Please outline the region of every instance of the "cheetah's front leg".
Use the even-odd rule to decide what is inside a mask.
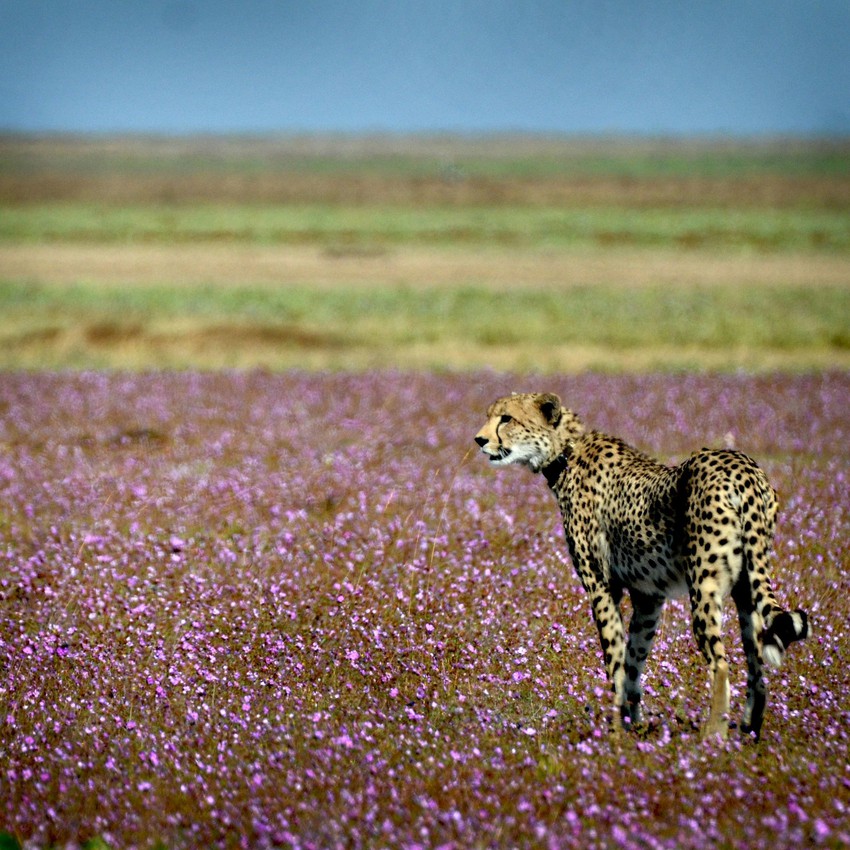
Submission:
[[[630,595],[634,612],[629,624],[629,633],[625,669],[625,689],[629,719],[633,725],[641,721],[641,708],[642,690],[640,682],[648,655],[651,649],[664,603],[664,598],[660,596],[650,596],[631,590]]]
[[[599,634],[607,676],[611,683],[615,698],[614,707],[615,712],[614,725],[615,729],[631,715],[626,695],[625,661],[626,653],[626,645],[623,622],[618,601],[608,588],[597,587],[592,590],[592,603],[593,615]]]

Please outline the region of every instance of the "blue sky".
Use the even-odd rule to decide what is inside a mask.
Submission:
[[[419,131],[683,134],[850,134],[850,0],[429,0],[0,0],[0,130],[35,131],[192,133],[197,132],[307,132]]]

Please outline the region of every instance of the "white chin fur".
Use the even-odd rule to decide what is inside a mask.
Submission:
[[[520,448],[507,450],[506,453],[492,453],[484,451],[491,465],[496,466],[521,465],[531,467],[535,472],[539,469],[541,461],[538,451],[532,450],[526,450],[521,447]]]
[[[522,447],[511,450],[504,460],[504,464],[516,464],[528,466],[535,470],[539,467],[541,459],[539,453],[533,449],[525,449]]]

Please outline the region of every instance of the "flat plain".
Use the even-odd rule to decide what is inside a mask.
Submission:
[[[850,478],[850,147],[841,143],[433,138],[398,139],[0,139],[0,847],[168,850],[180,848],[464,850],[487,848],[666,850],[850,847],[850,567],[847,483]],[[756,457],[780,493],[773,583],[781,603],[809,611],[813,632],[770,677],[767,721],[759,743],[733,729],[728,741],[699,741],[709,679],[690,632],[688,601],[669,602],[646,673],[646,726],[618,736],[610,733],[610,696],[588,599],[573,574],[555,507],[539,475],[488,468],[471,441],[492,398],[514,390],[554,390],[588,422],[672,463],[701,445],[738,447]],[[742,712],[746,669],[731,607],[723,635],[731,656],[733,722]]]

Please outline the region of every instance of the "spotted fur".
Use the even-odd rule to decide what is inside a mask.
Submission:
[[[694,637],[711,670],[711,703],[703,734],[727,735],[729,703],[728,663],[721,637],[722,602],[730,594],[736,604],[748,669],[747,699],[741,730],[759,736],[764,716],[767,693],[762,671],[764,661],[778,667],[789,644],[809,636],[808,618],[804,611],[785,612],[777,603],[770,585],[769,560],[777,508],[776,496],[765,475],[752,459],[738,451],[702,449],[675,467],[666,466],[632,448],[620,439],[585,429],[580,419],[553,394],[517,394],[496,400],[487,411],[487,422],[474,439],[494,466],[518,464],[543,474],[559,503],[571,559],[589,596],[618,713],[626,725],[640,721],[641,676],[655,636],[665,599],[687,593],[690,600]],[[619,607],[625,589],[634,607],[627,638]]]

